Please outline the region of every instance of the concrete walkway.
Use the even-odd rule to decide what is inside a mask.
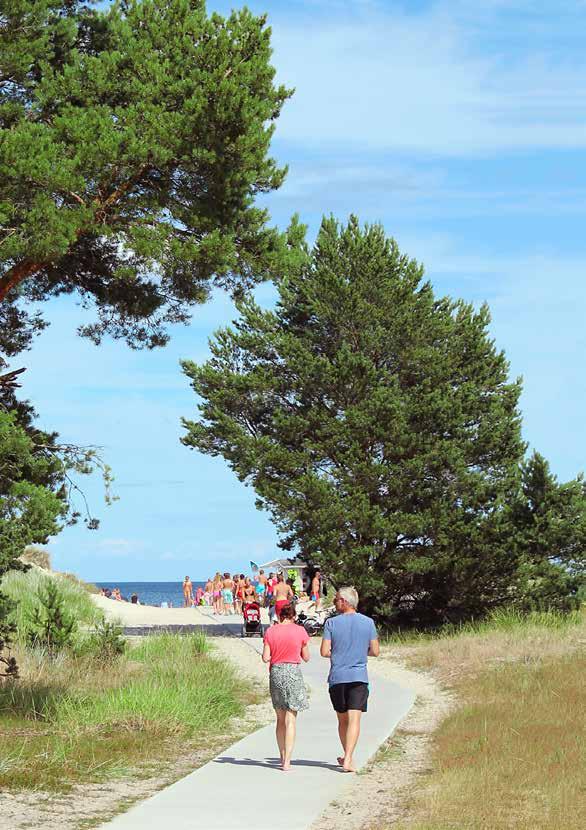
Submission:
[[[102,826],[116,830],[142,830],[149,826],[173,830],[243,830],[248,827],[258,830],[306,830],[332,800],[339,796],[353,776],[342,772],[336,762],[340,749],[336,727],[337,721],[328,698],[326,680],[329,662],[319,657],[319,639],[312,640],[312,660],[302,668],[311,694],[309,710],[299,714],[297,738],[291,772],[282,772],[279,767],[273,726],[267,726],[249,735],[199,769]],[[411,690],[378,678],[372,672],[369,711],[363,716],[361,737],[355,758],[360,767],[373,755],[413,704],[415,695]],[[240,625],[210,617],[210,627],[220,625],[227,636],[239,633]],[[250,638],[245,643],[261,652],[261,640]]]

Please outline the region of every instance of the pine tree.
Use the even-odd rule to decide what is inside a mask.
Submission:
[[[436,297],[419,264],[405,256],[378,225],[362,229],[353,217],[346,228],[325,219],[312,252],[297,238],[287,271],[277,283],[279,297],[275,310],[263,310],[249,298],[239,304],[240,317],[231,328],[220,330],[211,344],[212,358],[202,366],[186,360],[183,367],[201,401],[199,420],[184,420],[186,445],[226,459],[239,478],[255,488],[258,506],[270,511],[281,537],[281,545],[320,565],[334,585],[354,584],[362,595],[362,608],[386,618],[422,623],[465,619],[507,601],[519,567],[505,507],[519,486],[519,465],[524,449],[517,406],[521,383],[508,380],[508,363],[488,336],[489,313],[486,305],[477,312],[465,302]]]
[[[60,651],[71,645],[77,628],[77,623],[65,607],[65,602],[54,579],[48,579],[44,586],[40,588],[37,596],[38,604],[33,610],[29,620],[30,629],[29,638],[31,644],[45,648],[50,656],[54,656]]]
[[[580,589],[584,585],[586,574],[586,485],[582,476],[565,483],[560,483],[551,471],[549,463],[541,454],[535,452],[522,466],[522,479],[518,494],[511,506],[511,523],[521,562],[519,586],[515,594],[515,603],[526,610],[548,609],[567,610],[578,606]]]
[[[133,347],[153,347],[167,342],[166,323],[188,320],[191,307],[205,301],[214,284],[237,293],[274,273],[281,249],[280,234],[266,227],[267,212],[254,206],[255,196],[280,186],[285,174],[267,155],[275,121],[289,92],[275,85],[267,20],[244,10],[229,15],[207,14],[203,0],[122,0],[98,11],[80,0],[3,0],[0,18],[0,348],[7,355],[20,350],[44,323],[38,316],[29,316],[25,303],[73,293],[97,309],[98,320],[80,331],[97,342],[105,333],[126,339]]]

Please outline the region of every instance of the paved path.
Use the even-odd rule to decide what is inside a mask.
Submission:
[[[285,773],[279,769],[273,726],[264,727],[244,738],[201,768],[102,826],[111,830],[142,830],[150,826],[163,830],[194,830],[199,827],[208,830],[276,830],[306,830],[332,800],[339,796],[353,776],[342,772],[335,761],[340,750],[336,727],[336,718],[329,701],[326,682],[328,661],[319,657],[316,638],[312,643],[312,660],[302,668],[310,690],[310,708],[298,716],[298,732],[291,771]],[[371,695],[368,712],[363,718],[362,732],[355,758],[360,767],[372,756],[413,704],[415,695],[412,691],[379,678],[371,673]],[[240,625],[210,619],[210,626],[219,624],[227,635],[239,633]],[[249,639],[245,643],[260,651],[262,641]],[[243,810],[235,809],[235,805],[243,805]]]

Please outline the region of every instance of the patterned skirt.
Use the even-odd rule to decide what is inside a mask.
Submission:
[[[300,665],[292,663],[279,663],[271,667],[269,683],[272,702],[274,709],[286,709],[297,712],[308,708],[307,695]]]

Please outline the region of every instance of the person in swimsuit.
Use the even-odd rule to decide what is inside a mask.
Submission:
[[[244,603],[251,603],[257,601],[257,596],[255,586],[251,582],[250,578],[246,578],[245,581],[243,591],[243,599]]]
[[[236,612],[241,615],[243,608],[243,592],[245,584],[245,579],[244,574],[240,574],[236,582],[236,591],[235,596]]]
[[[285,606],[290,604],[294,595],[291,586],[285,582],[283,574],[279,572],[277,579],[277,583],[274,590],[275,606],[276,615],[275,620],[279,620],[280,618],[281,611]]]
[[[235,585],[233,580],[228,572],[225,572],[222,584],[222,595],[224,607],[224,614],[235,614],[234,597]]]
[[[300,667],[301,660],[308,662],[310,658],[309,649],[309,637],[303,627],[295,624],[293,607],[286,603],[281,610],[280,625],[269,628],[265,634],[262,658],[264,662],[270,664],[269,682],[271,697],[276,716],[276,736],[280,757],[282,771],[288,771],[291,767],[291,757],[295,741],[297,712],[308,708],[306,689]]]
[[[190,607],[193,602],[193,588],[192,583],[189,576],[186,576],[183,582],[183,607]]]
[[[217,572],[214,578],[213,583],[213,609],[215,614],[220,615],[223,609],[222,596],[222,578],[219,572]]]
[[[209,578],[208,578],[205,585],[204,592],[204,603],[209,606],[213,604],[213,581]]]
[[[260,605],[264,607],[266,604],[268,583],[268,579],[265,574],[263,569],[259,570],[258,583],[256,588],[259,600]]]
[[[310,591],[311,601],[315,603],[317,612],[319,611],[321,606],[321,574],[320,569],[316,570],[311,582],[311,587]]]

